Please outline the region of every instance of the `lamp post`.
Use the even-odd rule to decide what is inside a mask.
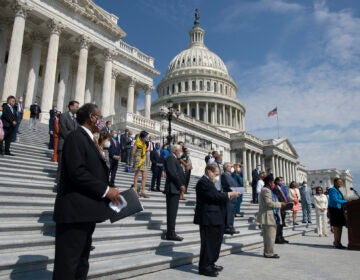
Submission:
[[[174,117],[178,118],[180,116],[181,112],[179,112],[175,107],[174,109],[173,104],[171,100],[168,100],[166,105],[161,106],[160,111],[160,115],[164,118],[168,120],[168,134],[166,137],[167,141],[167,145],[170,145],[172,140],[172,136],[171,133],[172,129],[171,127],[171,123]]]

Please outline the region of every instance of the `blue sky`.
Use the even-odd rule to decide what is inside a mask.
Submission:
[[[189,45],[189,31],[193,24],[195,7],[200,11],[200,26],[206,30],[205,43],[208,48],[220,56],[227,66],[230,74],[238,85],[238,97],[246,108],[246,130],[262,139],[277,138],[276,117],[267,117],[267,112],[277,106],[280,128],[280,137],[288,137],[297,150],[301,162],[309,169],[327,168],[350,169],[353,175],[355,187],[360,185],[360,115],[359,111],[360,99],[360,0],[315,0],[287,1],[281,0],[94,0],[98,5],[120,17],[118,23],[127,34],[125,41],[151,56],[155,58],[155,67],[162,72],[154,81],[155,87],[164,75],[171,59]],[[155,91],[152,98],[156,98]]]

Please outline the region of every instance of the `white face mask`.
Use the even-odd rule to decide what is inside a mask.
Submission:
[[[237,172],[240,172],[241,170],[241,168],[237,168]]]
[[[111,143],[109,142],[111,141],[106,141],[104,144],[104,148],[109,148]]]
[[[234,167],[231,167],[231,170],[230,170],[232,174],[235,170]]]
[[[215,177],[213,181],[215,183],[220,181],[220,176],[219,175]]]
[[[178,156],[178,158],[181,158],[183,154],[182,151]]]

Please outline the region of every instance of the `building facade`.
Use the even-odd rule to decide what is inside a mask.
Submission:
[[[49,118],[49,110],[55,107],[61,111],[65,110],[69,100],[77,100],[81,105],[88,102],[93,102],[97,104],[105,117],[117,114],[119,119],[132,119],[137,107],[137,99],[142,93],[145,97],[145,115],[136,117],[135,122],[141,123],[150,118],[151,94],[153,90],[153,78],[160,73],[154,68],[154,59],[123,41],[127,34],[117,25],[118,18],[102,9],[90,0],[2,0],[0,4],[2,11],[0,22],[0,88],[1,100],[5,101],[8,95],[23,96],[26,109],[36,100],[42,108],[41,121],[46,123]]]

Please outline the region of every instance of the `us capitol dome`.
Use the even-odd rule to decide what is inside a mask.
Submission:
[[[198,18],[196,17],[193,28],[189,31],[190,39],[190,43],[189,47],[181,52],[172,59],[167,69],[165,77],[161,80],[157,87],[158,99],[152,105],[153,114],[159,111],[161,106],[165,104],[170,100],[182,114],[186,118],[191,118],[225,131],[233,133],[245,130],[245,109],[241,102],[237,99],[237,86],[229,74],[226,66],[220,57],[208,49],[204,43],[204,36],[205,32],[200,26]]]

